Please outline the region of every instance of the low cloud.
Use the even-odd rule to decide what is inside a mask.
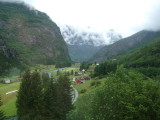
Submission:
[[[0,2],[13,3],[21,3],[25,5],[31,9],[34,9],[33,2],[35,0],[0,0]]]
[[[78,27],[74,28],[73,26],[68,26],[69,25],[65,26],[61,26],[61,31],[64,38],[67,43],[73,45],[80,45],[80,43],[82,43],[81,45],[91,45],[98,46],[111,44],[118,40],[122,38],[120,34],[113,30],[106,31],[100,32],[96,32],[90,28],[82,29]]]
[[[144,25],[144,28],[148,30],[159,31],[160,29],[160,1],[158,1],[153,7],[153,8],[150,12],[148,17],[145,19],[147,19]]]
[[[148,30],[153,30],[155,31],[160,30],[160,23],[159,25],[160,17],[159,15],[160,11],[160,0],[93,0],[60,0],[0,0],[0,1],[5,2],[12,2],[16,3],[25,2],[27,5],[35,7],[35,8],[48,14],[52,20],[56,22],[59,26],[64,25],[69,25],[74,26],[77,28],[87,29],[87,31],[104,32],[108,30],[113,29],[118,32],[122,34],[122,36],[126,37],[145,29]]]

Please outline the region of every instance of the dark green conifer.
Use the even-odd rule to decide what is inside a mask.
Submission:
[[[43,73],[42,76],[42,80],[43,88],[49,87],[48,86],[50,83],[50,79],[48,74],[47,73]]]
[[[3,111],[0,109],[0,120],[4,120],[5,119],[5,115]],[[1,97],[0,95],[0,108],[2,106]]]
[[[41,114],[42,106],[42,88],[40,76],[38,72],[36,71],[31,74],[29,70],[28,70],[24,73],[23,78],[23,80],[21,84],[17,98],[17,111],[18,119],[21,120],[27,120],[31,119],[35,120],[37,119],[41,120],[42,118]]]
[[[72,105],[72,98],[71,91],[72,87],[71,89],[71,84],[68,77],[65,75],[60,75],[60,77],[59,77],[57,85],[58,89],[58,115],[60,120],[65,120],[66,118],[66,114],[71,110],[73,106]]]
[[[58,94],[57,88],[57,84],[52,81],[54,80],[51,80],[48,85],[46,91],[44,93],[44,101],[43,99],[44,103],[44,110],[43,114],[44,114],[46,120],[56,120],[57,118],[58,111],[56,110],[58,109],[57,102],[57,92]]]

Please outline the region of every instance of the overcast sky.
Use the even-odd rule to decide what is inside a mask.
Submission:
[[[160,28],[160,0],[23,0],[37,9],[48,14],[54,22],[55,22],[59,25],[66,25],[64,24],[72,25],[79,28],[86,29],[84,28],[89,28],[95,31],[105,31],[111,29],[113,29],[121,33],[123,37],[125,37],[144,29],[155,30],[159,30]],[[7,0],[9,1],[16,1],[14,0]],[[22,0],[17,0],[20,1]]]

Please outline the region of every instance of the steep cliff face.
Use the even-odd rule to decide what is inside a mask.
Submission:
[[[69,64],[71,60],[68,54],[68,49],[66,44],[60,32],[60,30],[58,26],[53,22],[50,19],[45,13],[40,12],[36,10],[31,10],[23,4],[3,3],[0,2],[0,54],[4,56],[9,59],[15,59],[20,62],[20,61],[26,64],[35,64],[39,63],[44,64],[56,64],[59,66],[65,66]]]
[[[15,49],[12,49],[7,46],[6,41],[4,41],[1,37],[0,39],[0,53],[2,54],[7,58],[14,58],[18,60],[20,60],[19,56]]]

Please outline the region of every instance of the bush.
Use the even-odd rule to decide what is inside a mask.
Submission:
[[[159,82],[156,82],[150,79],[145,77],[141,74],[136,72],[126,70],[122,67],[119,67],[116,72],[115,74],[109,74],[109,75],[103,88],[98,89],[93,96],[91,102],[89,118],[95,120],[156,120],[160,119],[160,109],[159,111],[160,101],[159,90],[160,90],[159,86]]]
[[[95,81],[91,82],[90,86],[96,86],[96,87],[100,85],[102,83],[99,81]]]
[[[84,89],[83,89],[79,92],[82,93],[84,93],[88,90]]]

